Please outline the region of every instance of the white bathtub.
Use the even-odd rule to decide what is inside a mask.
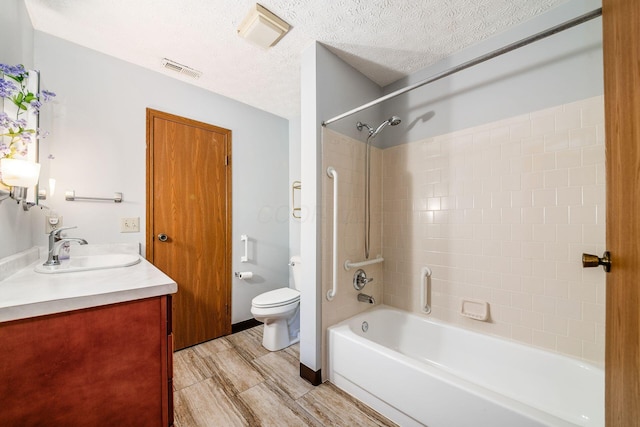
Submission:
[[[602,369],[567,357],[455,327],[386,306],[379,306],[329,328],[329,380],[402,426],[456,427],[461,426],[490,427],[565,426],[604,426],[604,374]],[[363,321],[369,325],[367,331],[363,333]]]

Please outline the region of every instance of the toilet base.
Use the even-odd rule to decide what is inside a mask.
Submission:
[[[289,336],[289,326],[287,323],[287,319],[278,319],[269,322],[265,322],[263,333],[262,345],[269,351],[277,351],[299,342],[299,331],[293,336]]]

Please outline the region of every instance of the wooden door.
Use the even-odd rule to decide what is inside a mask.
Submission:
[[[605,400],[607,427],[640,426],[640,41],[640,3],[636,0],[603,0],[603,33],[605,96],[607,189],[607,246],[612,258],[612,270],[607,276],[606,311]]]
[[[180,349],[231,333],[230,303],[231,299],[231,131],[203,123],[149,109],[147,115],[147,259],[177,282],[179,290],[173,299],[173,323],[175,348]],[[166,236],[166,240],[158,238],[161,234]]]

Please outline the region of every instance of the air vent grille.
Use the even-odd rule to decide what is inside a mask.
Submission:
[[[164,68],[174,71],[192,78],[197,79],[202,75],[202,72],[196,70],[187,66],[178,63],[169,59],[165,58],[161,61]]]

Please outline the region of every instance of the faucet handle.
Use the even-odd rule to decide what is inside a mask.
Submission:
[[[65,231],[63,230],[74,229],[78,227],[76,226],[65,226],[67,227],[62,227],[55,229],[50,232],[50,235],[54,237],[59,237],[60,232]]]

